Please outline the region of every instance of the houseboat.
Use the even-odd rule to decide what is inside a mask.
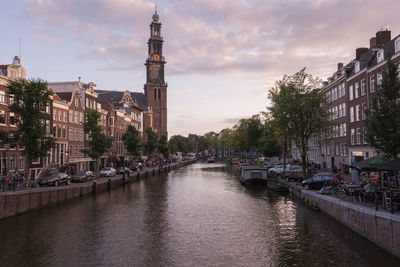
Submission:
[[[244,165],[245,166],[240,166],[239,171],[239,178],[241,183],[244,184],[263,184],[267,183],[267,169],[258,166],[254,166]]]

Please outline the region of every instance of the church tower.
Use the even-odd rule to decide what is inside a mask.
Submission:
[[[164,67],[166,63],[163,53],[163,39],[161,36],[161,27],[162,25],[159,21],[159,16],[156,9],[154,14],[152,17],[152,21],[150,25],[150,37],[147,43],[148,45],[148,56],[145,64],[147,72],[146,84],[144,86],[144,91],[148,102],[148,106],[153,114],[153,121],[152,125],[154,130],[156,130],[159,136],[168,136],[167,127],[167,84],[164,78]]]

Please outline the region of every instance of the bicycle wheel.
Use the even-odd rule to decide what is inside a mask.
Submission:
[[[341,199],[345,198],[346,194],[344,190],[344,189],[336,187],[336,188],[333,189],[333,191],[334,195],[340,199]]]

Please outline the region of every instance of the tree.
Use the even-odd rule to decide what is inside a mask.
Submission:
[[[147,155],[149,156],[154,152],[157,147],[158,143],[158,134],[149,126],[148,126],[145,131],[146,135],[146,141],[144,145],[145,150]]]
[[[204,135],[204,136],[207,142],[207,147],[208,153],[210,153],[214,152],[215,156],[217,154],[217,150],[218,142],[217,136],[215,132],[209,132]]]
[[[270,157],[277,156],[281,154],[281,147],[278,142],[278,136],[272,120],[267,118],[264,122],[262,126],[262,132],[260,137],[258,140],[258,151],[262,153],[265,156]]]
[[[175,135],[171,137],[168,144],[170,149],[171,153],[181,152],[185,154],[191,151],[191,145],[185,137],[180,135]]]
[[[234,126],[233,140],[232,140],[234,148],[243,152],[247,152],[256,151],[258,146],[259,139],[262,133],[262,124],[261,119],[259,114],[251,116],[253,117],[246,119],[241,119],[238,124]]]
[[[204,151],[208,149],[208,143],[206,138],[204,137],[206,136],[200,136],[198,146],[198,151]]]
[[[99,158],[106,152],[111,148],[113,142],[113,138],[108,136],[103,132],[99,122],[101,115],[97,110],[90,109],[86,115],[86,120],[83,125],[85,134],[88,134],[89,139],[85,141],[85,149],[82,150],[82,152],[92,158],[95,162],[95,174],[98,178],[99,166]]]
[[[142,141],[141,140],[140,132],[133,126],[129,125],[126,130],[126,132],[122,135],[122,139],[130,156],[130,160],[132,160],[132,156],[136,157],[140,155],[140,150]]]
[[[17,130],[10,132],[1,134],[3,141],[14,145],[18,144],[21,148],[24,147],[23,154],[25,157],[24,167],[26,180],[30,180],[29,172],[31,161],[48,155],[48,151],[54,146],[54,140],[50,135],[50,131],[46,132],[46,120],[45,116],[46,110],[50,105],[52,92],[47,89],[47,83],[41,79],[33,80],[27,80],[22,79],[18,80],[9,80],[7,86],[9,92],[11,104],[9,107],[9,111],[14,113],[14,118],[17,125]]]
[[[163,135],[159,140],[158,145],[158,149],[157,147],[158,152],[162,154],[165,159],[169,158],[168,157],[169,152],[168,145],[167,137]]]
[[[281,133],[285,134],[285,139],[292,140],[300,152],[304,178],[306,174],[306,158],[309,147],[308,141],[314,135],[322,136],[321,133],[331,131],[331,124],[328,119],[329,113],[326,108],[326,101],[324,93],[319,88],[321,80],[313,78],[310,74],[305,73],[305,68],[293,75],[285,75],[282,80],[278,81],[274,87],[270,89],[269,96],[271,103],[269,110],[276,124],[280,129]]]
[[[220,139],[219,140],[219,144],[221,152],[225,155],[230,155],[230,154],[232,147],[232,130],[228,128],[229,129],[224,130],[224,131],[222,134]]]
[[[396,157],[400,152],[400,101],[399,103],[400,95],[400,85],[398,68],[398,64],[396,64],[389,58],[387,65],[387,67],[383,73],[381,84],[378,84],[378,89],[371,102],[370,110],[366,112],[367,116],[366,123],[366,133],[367,141],[375,148],[392,157]]]

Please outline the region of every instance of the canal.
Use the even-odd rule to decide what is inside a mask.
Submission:
[[[89,196],[59,205],[41,209],[0,221],[0,265],[5,266],[208,266],[399,266],[399,260],[327,217],[317,212],[306,208],[298,202],[286,196],[269,191],[262,187],[244,188],[231,173],[228,167],[221,164],[202,164],[198,163],[173,171],[166,176],[155,176],[148,179],[93,196]]]

